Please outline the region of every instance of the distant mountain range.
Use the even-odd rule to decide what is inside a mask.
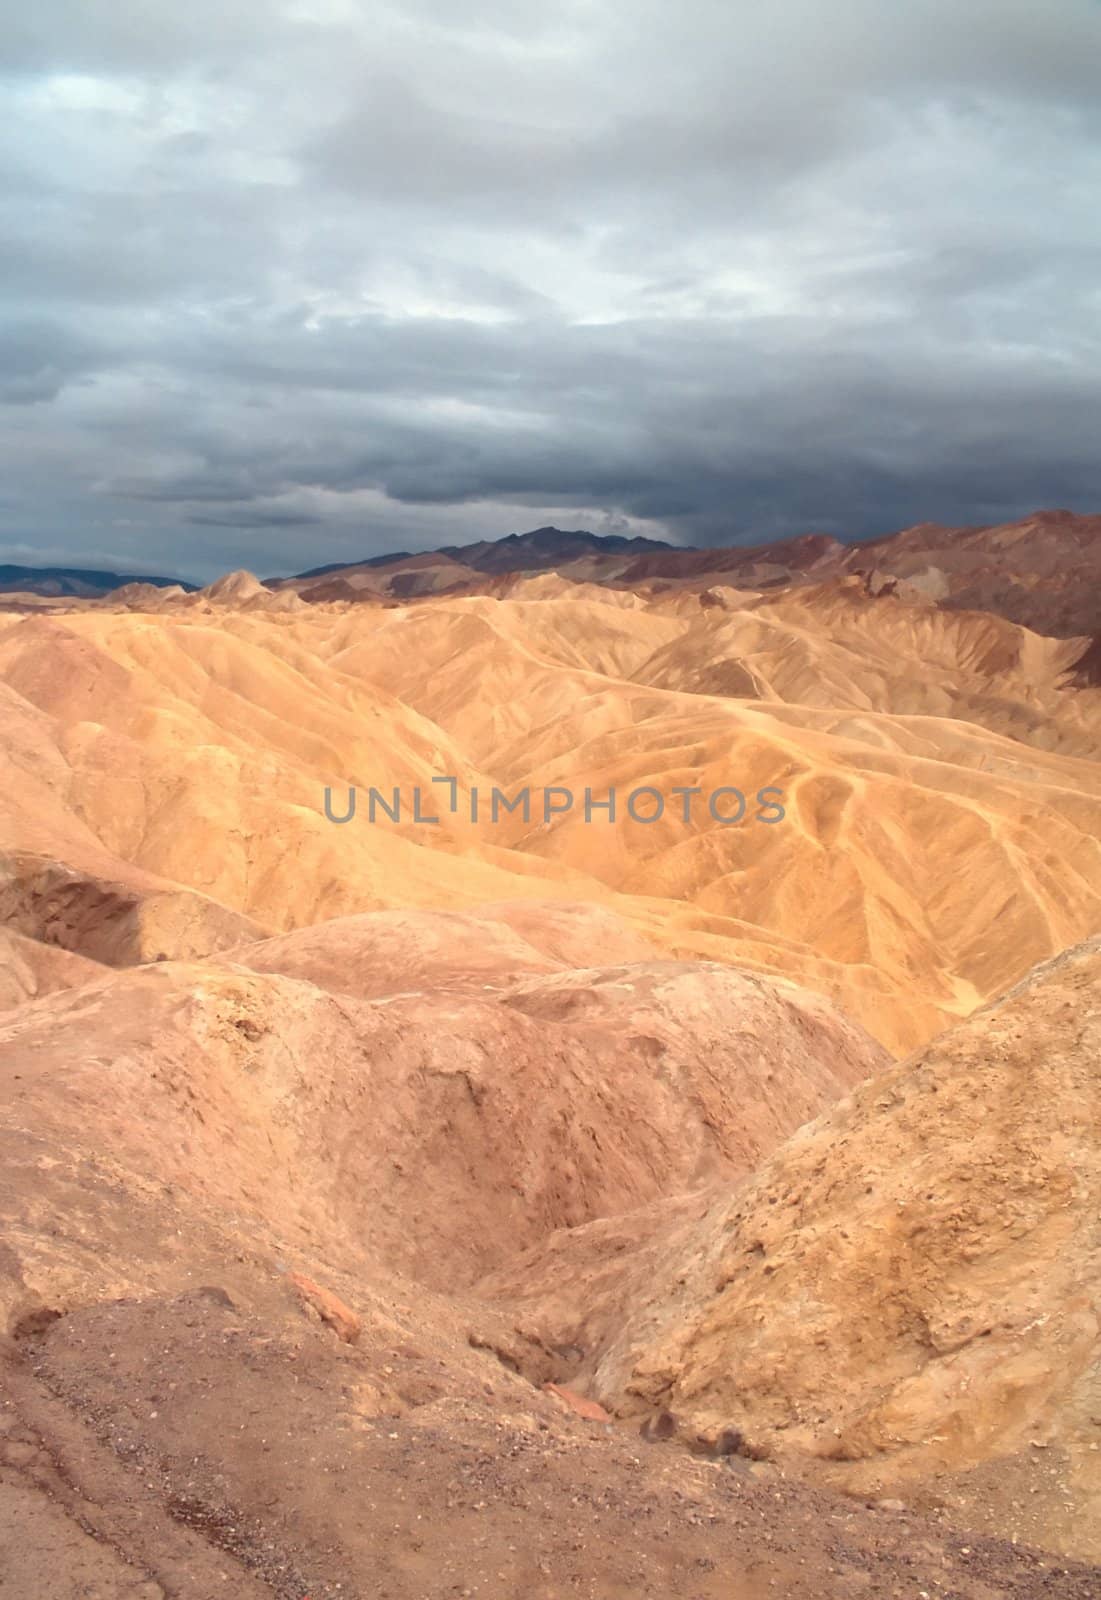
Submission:
[[[280,577],[264,580],[269,584],[319,578],[344,572],[392,565],[397,563],[451,560],[466,568],[489,574],[542,570],[587,556],[640,555],[681,549],[661,540],[596,534],[583,530],[560,530],[551,526],[513,535],[497,540],[482,540],[466,546],[447,546],[428,552],[397,551],[351,561],[329,563],[294,575],[289,579]],[[175,585],[194,593],[200,586],[174,577],[83,568],[0,564],[0,592],[22,592],[48,597],[97,598],[130,583],[143,583],[165,588]]]
[[[433,595],[493,591],[520,576],[555,571],[566,581],[647,591],[688,586],[704,591],[722,587],[762,592],[820,583],[864,585],[870,596],[895,594],[956,611],[988,611],[1052,637],[1101,635],[1101,517],[1047,509],[1008,524],[974,527],[923,524],[877,539],[847,543],[827,534],[807,534],[752,546],[692,548],[644,538],[631,539],[547,527],[497,540],[413,554],[408,552],[327,566],[292,578],[267,580],[269,589],[293,589],[312,602],[409,601]],[[1090,673],[1099,671],[1091,656]]]
[[[105,570],[62,567],[32,567],[0,563],[0,592],[16,592],[31,593],[49,597],[98,598],[126,584],[139,582],[161,587],[178,585],[188,591],[195,591],[198,586],[176,578],[144,574],[125,574]]]
[[[315,578],[351,569],[368,568],[417,559],[425,555],[448,558],[466,567],[486,573],[502,573],[524,570],[544,569],[588,555],[642,554],[650,552],[692,548],[643,537],[627,538],[621,535],[597,535],[585,530],[560,530],[550,525],[521,534],[512,534],[497,540],[483,540],[463,546],[444,546],[430,552],[392,552],[368,559],[328,564],[294,575],[295,579]]]
[[[312,603],[368,601],[399,604],[431,595],[496,592],[531,575],[555,572],[568,582],[652,591],[689,586],[705,593],[716,587],[762,592],[818,583],[864,584],[870,595],[916,596],[947,609],[992,612],[1047,636],[1101,636],[1101,517],[1047,509],[1011,523],[984,527],[948,527],[926,523],[881,538],[853,543],[814,533],[752,546],[689,548],[658,540],[543,527],[520,534],[425,552],[392,552],[355,561],[326,564],[295,575],[263,580],[267,592],[292,591]],[[0,592],[22,591],[49,598],[97,599],[130,583],[170,590],[178,579],[75,568],[2,565],[0,569]],[[1088,667],[1094,682],[1099,669],[1093,656]]]

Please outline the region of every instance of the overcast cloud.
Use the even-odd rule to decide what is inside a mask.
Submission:
[[[1095,0],[754,0],[558,0],[299,0],[42,0],[5,21],[0,189],[0,559],[155,569],[203,579],[238,564],[265,573],[512,532],[550,521],[698,543],[744,542],[814,529],[858,538],[922,520],[994,522],[1043,505],[1101,510],[1101,5]]]

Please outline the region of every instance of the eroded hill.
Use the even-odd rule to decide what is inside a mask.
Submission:
[[[196,594],[131,587],[106,603],[16,602],[0,619],[0,1593],[56,1600],[241,1594],[291,1600],[451,1596],[847,1600],[853,1595],[1090,1600],[1098,1592],[1097,1007],[1101,913],[1101,706],[1088,643],[955,606],[959,587],[843,568],[830,540],[793,545],[786,578],[756,559],[723,576],[667,550],[576,551],[572,569],[455,577],[458,552],[393,571],[321,575],[331,592],[274,590],[239,572]],[[627,578],[624,564],[674,561],[686,571]],[[918,529],[905,547],[922,563],[933,535]],[[493,815],[493,791],[531,803]]]
[[[94,609],[7,618],[0,626],[0,685],[6,698],[2,827],[8,849],[145,893],[192,892],[172,916],[204,930],[207,949],[225,944],[214,907],[277,932],[382,907],[467,909],[485,901],[581,897],[616,912],[669,956],[727,960],[828,994],[895,1051],[911,1048],[1101,922],[1101,798],[1097,762],[1101,691],[1074,683],[1077,642],[1046,638],[992,616],[949,613],[847,588],[811,587],[774,598],[729,590],[708,606],[691,593],[652,598],[541,575],[499,596],[442,597],[391,608],[336,605],[281,609],[282,598],[241,582],[153,610]],[[350,785],[362,796],[355,820],[342,827],[325,818],[325,787],[343,816]],[[149,956],[204,953],[169,935],[137,944]],[[783,820],[759,821],[761,790],[783,795]],[[513,805],[528,790],[530,807],[491,812],[495,788]],[[367,804],[372,787],[393,811],[400,792],[399,821]],[[626,802],[634,790],[652,791],[631,816]]]
[[[169,962],[97,974],[0,1016],[1,1282],[6,1337],[0,1344],[0,1582],[54,1600],[91,1588],[103,1600],[232,1592],[282,1600],[374,1594],[444,1597],[463,1590],[552,1600],[565,1585],[598,1597],[836,1600],[855,1592],[907,1595],[915,1582],[971,1600],[997,1595],[1085,1600],[1096,1591],[1085,1526],[1051,1518],[1051,1493],[1023,1520],[997,1495],[981,1502],[988,1531],[964,1534],[954,1508],[930,1520],[927,1500],[877,1471],[856,1499],[837,1497],[827,1459],[817,1488],[766,1455],[759,1426],[730,1447],[726,1428],[758,1394],[771,1415],[782,1402],[781,1377],[802,1370],[798,1340],[772,1385],[752,1355],[769,1337],[759,1325],[704,1371],[695,1403],[687,1358],[677,1395],[639,1393],[656,1307],[682,1348],[713,1275],[702,1261],[717,1230],[715,1197],[734,1186],[775,1230],[816,1141],[822,1238],[836,1212],[855,1235],[861,1204],[829,1184],[829,1164],[844,1164],[861,1106],[903,1096],[901,1068],[882,1076],[883,1051],[817,997],[717,968],[639,961],[586,972],[574,963],[587,943],[632,939],[585,908],[553,910],[545,940],[534,908],[497,913],[495,954],[461,967],[442,945],[409,988],[419,912],[335,925],[330,949],[314,929],[192,964]],[[1086,1306],[1067,1305],[1051,1334],[1018,1333],[1020,1350],[1044,1353],[1016,1430],[1037,1428],[1080,1512],[1084,1482],[1064,1480],[1069,1418],[1088,1427]],[[826,1304],[850,1347],[822,1352],[813,1405],[842,1417],[859,1384],[857,1327],[866,1327],[869,1404],[896,1325],[882,1327],[872,1279],[854,1283],[843,1251],[826,1268]],[[1065,1254],[1028,1290],[1033,1299],[1074,1281],[1096,1209],[1081,1148],[1083,1189],[1061,1236]],[[1037,1150],[1069,1112],[1059,1073],[1028,1086],[1022,1073],[1006,1119],[1038,1114]],[[887,1214],[907,1181],[906,1150],[873,1128],[869,1164]],[[1000,1268],[997,1190],[971,1235]],[[755,1373],[755,1387],[712,1393],[738,1357]],[[790,1318],[789,1279],[770,1285],[767,1259],[754,1280]],[[969,1461],[996,1456],[1005,1432],[978,1429]],[[607,1315],[599,1362],[583,1326],[588,1307]],[[673,1398],[673,1434],[637,1425]],[[336,950],[355,952],[338,989],[331,986]],[[1016,1548],[1021,1531],[1062,1555]],[[719,1438],[692,1406],[725,1420]],[[577,1393],[602,1393],[608,1413]]]
[[[1095,1295],[1101,1240],[1101,939],[1060,955],[914,1058],[868,1080],[762,1162],[749,1183],[701,1200],[694,1214],[639,1217],[634,1248],[624,1236],[610,1265],[603,1224],[560,1236],[484,1287],[504,1303],[523,1306],[523,1325],[541,1338],[579,1351],[573,1377],[623,1415],[667,1418],[670,1431],[757,1458],[785,1461],[864,1494],[903,1493],[1040,1542],[1101,1560],[1101,1324]]]

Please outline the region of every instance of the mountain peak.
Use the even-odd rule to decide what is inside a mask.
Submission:
[[[439,552],[481,572],[492,573],[544,568],[590,555],[665,551],[675,548],[666,541],[613,534],[600,535],[584,529],[563,530],[553,526],[544,526],[522,533],[512,534],[496,540],[484,540],[469,545],[445,547]]]

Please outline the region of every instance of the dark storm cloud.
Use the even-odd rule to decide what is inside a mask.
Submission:
[[[265,570],[495,534],[559,517],[697,542],[757,539],[817,528],[860,537],[917,520],[996,521],[1042,504],[1101,505],[1095,438],[1101,390],[1099,338],[1101,9],[1090,0],[848,3],[588,3],[314,0],[305,5],[44,2],[6,28],[5,133],[0,159],[1,551],[25,550],[35,528],[44,547],[202,575],[241,563]]]
[[[191,524],[221,528],[262,529],[285,527],[296,527],[320,524],[323,520],[320,516],[274,508],[266,511],[261,508],[250,508],[237,512],[226,511],[221,514],[196,512],[191,512],[187,518]]]

